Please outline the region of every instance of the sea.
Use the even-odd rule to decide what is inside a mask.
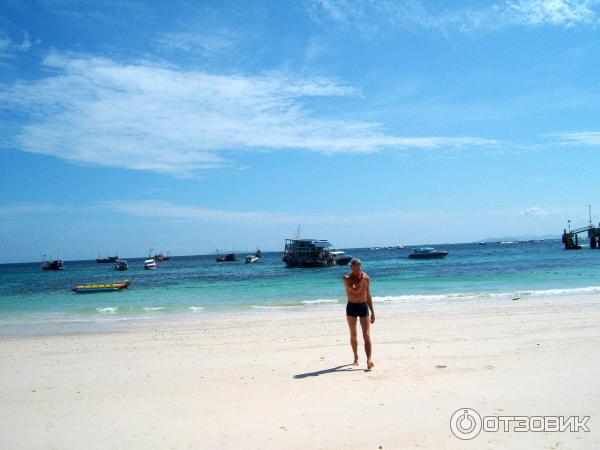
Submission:
[[[341,278],[350,271],[349,265],[319,268],[287,268],[282,261],[282,252],[266,252],[256,264],[245,264],[243,252],[237,262],[216,262],[213,255],[171,257],[169,261],[159,262],[158,270],[143,270],[143,258],[128,258],[129,271],[117,273],[112,264],[98,264],[95,260],[79,261],[65,261],[64,271],[42,271],[39,262],[0,265],[0,334],[101,331],[117,324],[127,324],[152,319],[205,316],[227,314],[260,314],[266,311],[294,312],[318,308],[344,308],[345,294]],[[365,248],[345,249],[348,253],[363,260],[363,269],[371,276],[371,289],[374,303],[391,307],[403,305],[415,306],[434,303],[483,302],[494,300],[506,301],[600,293],[600,250],[587,248],[576,251],[565,251],[559,239],[529,242],[478,243],[435,245],[436,249],[449,251],[447,258],[439,260],[412,260],[407,257],[413,248]],[[124,280],[134,281],[129,288],[119,292],[76,294],[70,288],[79,284],[118,282]]]

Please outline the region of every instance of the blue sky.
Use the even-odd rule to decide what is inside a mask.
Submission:
[[[208,253],[220,248],[279,250],[300,224],[305,237],[329,238],[338,247],[476,241],[490,236],[559,234],[569,218],[575,223],[587,222],[587,208],[598,196],[600,128],[600,0],[390,1],[313,0],[286,2],[152,2],[2,1],[0,11],[0,262],[39,260],[42,254],[55,255],[59,248],[64,259],[86,259],[117,250],[122,257],[142,256],[151,248],[178,254]]]

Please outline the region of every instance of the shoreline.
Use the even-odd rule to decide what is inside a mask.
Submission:
[[[222,320],[232,317],[256,316],[261,317],[271,314],[302,314],[314,312],[327,313],[334,311],[344,311],[345,301],[337,299],[319,299],[290,304],[247,305],[243,307],[221,308],[217,309],[203,306],[184,307],[150,306],[135,310],[124,309],[119,312],[120,306],[97,308],[95,313],[35,313],[39,318],[30,318],[25,314],[15,317],[0,317],[0,338],[14,336],[95,333],[129,330],[141,326],[159,326],[164,323],[175,322],[184,323],[201,319]],[[600,297],[600,286],[588,286],[588,287],[507,292],[464,293],[423,295],[375,296],[373,300],[376,311],[382,309],[414,309],[418,310],[438,305],[447,305],[451,307],[459,307],[464,304],[478,304],[486,306],[502,305],[515,302],[570,302]]]

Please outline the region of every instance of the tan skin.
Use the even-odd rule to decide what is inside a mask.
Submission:
[[[364,342],[365,351],[367,358],[367,369],[370,370],[375,366],[372,360],[372,347],[370,335],[370,327],[375,321],[375,316],[370,289],[370,279],[366,273],[362,271],[361,265],[353,265],[351,274],[343,276],[343,279],[349,303],[360,303],[367,302],[370,312],[370,316],[360,317],[347,316],[347,320],[350,332],[352,349],[354,354],[354,365],[357,366],[359,361],[357,335],[357,319],[360,319]]]

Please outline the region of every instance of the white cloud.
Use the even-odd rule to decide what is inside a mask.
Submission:
[[[156,41],[158,45],[167,49],[173,49],[187,52],[198,53],[205,55],[216,54],[232,50],[235,46],[235,39],[231,33],[225,32],[206,34],[201,34],[189,32],[173,32],[171,33],[165,33],[157,36]]]
[[[494,29],[510,26],[529,26],[550,25],[570,28],[579,25],[596,25],[599,21],[598,7],[600,0],[510,0],[469,8],[442,9],[437,5],[430,2],[415,0],[406,0],[402,2],[384,0],[376,2],[365,0],[350,1],[346,0],[307,0],[308,15],[318,23],[333,21],[343,28],[354,28],[365,36],[391,27],[405,29],[425,29],[446,33],[451,31],[470,32],[480,29]]]
[[[0,59],[9,59],[15,57],[16,53],[21,52],[27,52],[31,47],[29,36],[28,32],[23,32],[22,42],[18,43],[14,42],[8,34],[4,31],[0,29]]]
[[[534,206],[521,211],[521,215],[539,218],[544,218],[554,214],[554,212],[537,206]]]
[[[443,147],[484,146],[496,145],[495,141],[477,137],[406,137],[390,135],[378,124],[358,120],[320,117],[317,110],[309,107],[311,97],[333,97],[358,95],[356,89],[325,78],[299,78],[276,73],[253,76],[212,74],[200,71],[185,71],[149,63],[123,64],[104,58],[65,55],[54,53],[47,57],[44,64],[48,72],[47,77],[31,82],[20,82],[0,88],[0,100],[4,107],[26,113],[29,120],[14,133],[14,145],[25,151],[50,155],[77,163],[146,170],[184,176],[194,171],[219,167],[230,163],[225,154],[230,151],[277,150],[299,149],[324,153],[349,152],[372,152],[384,149],[435,149]]]
[[[567,27],[571,27],[581,24],[593,24],[598,22],[598,12],[596,7],[600,2],[597,0],[518,0],[508,2],[508,11],[512,14],[514,18],[525,24],[532,25],[540,25],[547,24]]]
[[[600,145],[600,131],[581,131],[577,132],[568,132],[554,133],[546,135],[557,140],[561,144],[575,144],[596,146]]]

